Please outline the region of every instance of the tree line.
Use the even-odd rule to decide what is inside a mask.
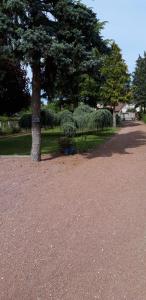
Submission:
[[[115,42],[105,40],[102,36],[102,30],[106,24],[99,20],[91,8],[89,8],[79,1],[69,0],[36,0],[32,1],[26,0],[8,0],[2,2],[0,9],[0,99],[1,102],[0,114],[12,114],[31,104],[32,114],[32,148],[31,155],[33,160],[38,161],[41,159],[41,100],[43,96],[50,101],[57,99],[64,100],[76,107],[81,101],[95,108],[97,103],[101,101],[104,106],[111,105],[114,109],[118,102],[126,102],[130,97],[130,77],[127,66],[122,56],[120,48]],[[32,78],[31,86],[32,92],[30,97],[29,84],[24,66],[31,66]]]

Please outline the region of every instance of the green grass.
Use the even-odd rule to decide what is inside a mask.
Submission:
[[[28,155],[30,154],[31,146],[31,134],[29,133],[26,135],[22,134],[22,135],[15,136],[1,137],[0,140],[0,155]],[[98,132],[98,134],[94,132],[95,133],[88,132],[83,136],[79,135],[75,138],[75,142],[77,146],[77,148],[80,153],[93,149],[97,146],[102,143],[108,138],[113,135],[116,131],[114,128],[109,128],[102,131]],[[51,129],[46,131],[42,133],[42,154],[49,154],[47,153],[53,154],[57,153],[59,149],[58,144],[58,140],[62,133],[61,132],[59,128],[56,128],[51,130]]]
[[[143,122],[146,123],[146,114],[143,114],[142,117]]]

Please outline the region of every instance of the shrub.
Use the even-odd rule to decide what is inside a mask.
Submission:
[[[55,124],[56,126],[56,114],[51,110],[42,110],[41,113],[41,127],[48,128],[48,127],[52,128]]]
[[[78,107],[74,110],[74,115],[82,115],[84,113],[90,113],[94,111],[95,110],[88,105],[83,104],[85,103],[80,103]]]
[[[74,123],[72,122],[68,122],[64,123],[62,127],[64,132],[64,135],[67,137],[71,137],[75,136],[76,132],[76,127]]]
[[[26,130],[31,129],[32,120],[32,116],[31,113],[26,113],[22,115],[19,121],[19,124],[20,128],[25,129]]]
[[[74,123],[72,122],[74,122],[72,111],[71,113],[69,110],[64,110],[58,113],[58,120],[61,126],[65,123],[70,122]]]
[[[89,129],[90,115],[89,113],[83,113],[80,115],[76,115],[74,116],[74,120],[76,124],[77,129],[78,129],[83,132],[84,130]]]
[[[55,124],[56,126],[56,115],[53,111],[49,110],[42,110],[41,113],[41,127],[47,128],[50,127],[52,128]],[[19,126],[23,129],[27,129],[25,130],[31,129],[32,123],[32,114],[30,113],[24,113],[21,117],[19,121]]]
[[[89,129],[90,118],[90,114],[95,110],[89,106],[82,103],[74,110],[73,116],[76,124],[76,126],[79,130],[83,132],[84,130]]]
[[[146,114],[143,114],[142,117],[143,122],[146,123]]]
[[[110,111],[106,109],[102,109],[95,111],[90,114],[90,127],[94,129],[101,129],[112,126],[112,124],[113,120],[112,115]]]

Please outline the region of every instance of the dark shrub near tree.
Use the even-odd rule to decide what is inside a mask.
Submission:
[[[19,63],[17,63],[13,60],[8,59],[0,58],[0,115],[5,115],[3,114],[10,116],[21,111],[23,109],[27,109],[30,105],[30,96],[28,87],[28,83],[26,77],[26,73],[25,71]]]

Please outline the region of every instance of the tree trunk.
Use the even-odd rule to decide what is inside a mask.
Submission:
[[[117,128],[116,127],[117,125],[116,122],[117,124],[116,119],[116,113],[114,108],[113,110],[113,127]]]
[[[41,131],[40,112],[41,105],[40,98],[41,87],[40,72],[40,59],[36,60],[35,61],[31,66],[32,70],[32,76],[33,74],[32,83],[32,103],[31,101],[32,109],[32,142],[31,157],[33,161],[40,161],[41,159]]]

